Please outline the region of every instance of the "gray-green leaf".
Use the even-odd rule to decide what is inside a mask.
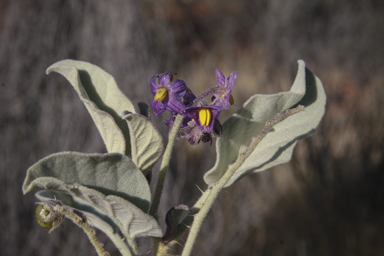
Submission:
[[[135,164],[144,174],[147,174],[160,157],[164,151],[163,140],[159,132],[147,118],[141,115],[124,112],[122,118],[126,120],[128,124],[130,132],[131,146],[132,159]]]
[[[56,199],[60,200],[64,204],[71,207],[75,208],[83,212],[91,222],[89,223],[104,232],[113,240],[119,237],[116,232],[117,225],[109,218],[107,214],[83,200],[78,197],[72,197],[71,195],[61,192],[55,191],[45,190],[43,191],[38,191],[35,195],[39,200],[43,201],[51,199]],[[145,237],[155,235],[153,236],[160,237],[161,235],[161,229],[160,227],[153,217],[143,213],[136,208],[136,212],[127,214],[127,218],[131,217],[133,222],[134,221],[139,223],[132,223],[132,225],[126,225],[129,233],[135,237]],[[146,227],[143,222],[148,222]],[[125,201],[121,204],[124,205]]]
[[[298,140],[313,133],[325,113],[326,96],[321,81],[310,71],[306,69],[304,61],[298,60],[299,66],[297,75],[293,85],[290,91],[271,95],[254,95],[231,117],[223,124],[223,133],[216,141],[217,159],[214,167],[205,174],[204,179],[207,184],[212,184],[218,181],[225,173],[229,165],[233,163],[241,153],[246,151],[253,137],[256,137],[262,130],[267,122],[274,118],[277,114],[300,104],[305,106],[305,110],[290,116],[273,127],[273,129],[256,147],[250,155],[243,163],[226,184],[226,187],[231,185],[242,177],[248,174],[262,171],[277,165],[288,162],[291,158],[295,146]]]
[[[113,195],[106,196],[102,193],[94,189],[78,185],[69,185],[58,179],[49,177],[41,177],[39,180],[39,187],[48,190],[63,192],[68,194],[89,204],[109,217],[117,226],[125,237],[134,255],[138,253],[134,239],[136,237],[152,236],[153,237],[161,237],[162,233],[161,229],[156,220],[151,215],[147,214],[130,202],[120,197]],[[27,190],[23,192],[25,193],[29,192],[31,190]]]
[[[75,152],[63,152],[61,153],[53,154],[41,160],[29,168],[23,186],[23,192],[26,193],[34,189],[48,189],[57,190],[51,188],[59,180],[68,185],[76,187],[82,185],[96,190],[106,195],[115,195],[123,198],[134,204],[145,212],[149,211],[151,196],[149,186],[145,177],[139,169],[135,165],[130,158],[124,155],[116,153],[100,154],[87,154]]]
[[[69,195],[61,192],[43,190],[38,192],[34,195],[41,201],[46,201],[52,199],[56,199],[61,201],[65,205],[69,206],[78,210],[82,212],[86,217],[89,224],[95,227],[105,233],[111,240],[123,255],[132,255],[129,249],[124,241],[116,230],[117,227],[108,216],[99,211],[98,209],[87,203],[77,198],[73,198]]]
[[[112,76],[100,68],[87,62],[72,60],[63,60],[53,64],[47,69],[46,73],[56,72],[64,76],[72,85],[85,105],[97,127],[107,148],[108,152],[115,152],[129,155],[130,151],[129,132],[126,123],[121,119],[120,114],[125,110],[135,113],[135,108],[129,99],[121,92]]]

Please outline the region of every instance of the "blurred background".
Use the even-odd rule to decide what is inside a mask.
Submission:
[[[291,162],[264,172],[248,176],[222,192],[206,220],[192,255],[349,255],[384,255],[384,100],[384,2],[379,0],[293,0],[289,1],[269,0],[252,1],[184,0],[135,1],[131,0],[49,0],[20,1],[0,0],[0,7],[0,231],[0,255],[97,255],[84,233],[68,220],[50,235],[35,222],[34,194],[22,195],[21,187],[28,167],[47,155],[61,151],[106,152],[102,141],[89,115],[70,84],[58,74],[45,75],[46,68],[57,61],[68,58],[87,61],[99,66],[114,76],[121,89],[135,104],[140,101],[150,104],[149,80],[155,74],[173,70],[197,94],[215,84],[215,68],[219,68],[227,77],[235,69],[238,75],[233,93],[237,107],[233,106],[220,117],[222,122],[252,95],[258,93],[275,93],[289,90],[297,70],[297,59],[303,59],[307,65],[323,82],[328,98],[326,114],[314,135],[299,142]],[[192,206],[206,186],[201,177],[215,162],[215,147],[204,144],[193,147],[180,139],[176,145],[159,213],[163,218],[169,208],[182,203]],[[162,121],[168,115],[151,118],[165,137],[168,131]],[[151,254],[151,244],[140,238],[139,244],[142,255]],[[112,255],[119,255],[112,244],[98,231],[101,240]],[[177,246],[170,254],[179,255],[181,246]]]

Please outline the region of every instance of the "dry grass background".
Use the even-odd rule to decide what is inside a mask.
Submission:
[[[349,255],[384,255],[384,175],[383,146],[384,46],[384,3],[378,0],[252,1],[186,1],[166,0],[137,2],[130,0],[93,1],[89,0],[12,1],[2,0],[0,4],[0,167],[0,230],[1,255],[96,255],[82,231],[67,221],[57,230],[50,235],[38,226],[34,219],[34,195],[22,196],[21,187],[27,168],[41,158],[60,151],[105,152],[101,139],[84,107],[69,84],[58,75],[45,76],[45,69],[58,60],[70,58],[88,61],[103,68],[114,76],[121,89],[136,103],[140,101],[150,102],[149,81],[152,75],[170,70],[178,72],[178,78],[182,79],[197,93],[215,84],[214,69],[219,68],[226,75],[235,70],[239,73],[234,92],[236,104],[240,105],[251,95],[258,93],[273,93],[289,89],[297,68],[296,59],[304,59],[311,70],[322,80],[328,96],[327,112],[320,126],[312,137],[299,142],[291,162],[268,171],[246,177],[222,193],[204,224],[192,255]],[[169,207],[182,203],[192,206],[200,193],[197,187],[205,188],[202,176],[214,163],[214,148],[207,145],[188,147],[184,141],[178,141],[167,180],[164,200],[159,213],[164,215]],[[152,118],[165,137],[167,130],[161,123],[162,116]],[[139,242],[144,255],[152,248],[142,238]],[[102,240],[113,255],[119,255],[102,234]],[[223,120],[237,109],[233,107],[221,116]],[[180,253],[180,247],[173,254]]]

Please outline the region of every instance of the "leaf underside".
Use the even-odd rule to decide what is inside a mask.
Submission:
[[[126,120],[129,127],[131,138],[131,146],[132,160],[136,165],[144,174],[148,173],[161,156],[164,150],[164,146],[162,137],[158,131],[148,119],[144,116],[127,112],[124,113],[122,118]]]
[[[63,60],[53,64],[47,69],[46,73],[56,72],[64,76],[74,88],[77,93],[89,112],[98,129],[109,153],[113,152],[130,155],[130,144],[128,128],[124,120],[121,119],[120,115],[125,109],[135,114],[135,108],[129,99],[121,92],[112,76],[100,68],[87,62],[72,60]]]
[[[325,112],[326,96],[321,81],[309,70],[305,66],[304,61],[300,60],[298,62],[299,66],[297,75],[290,91],[268,95],[254,95],[231,117],[223,124],[223,133],[217,140],[216,145],[217,159],[215,165],[204,175],[204,179],[207,184],[212,184],[218,181],[223,176],[229,165],[233,163],[239,155],[247,150],[252,139],[258,135],[262,130],[267,122],[274,118],[277,114],[299,105],[305,106],[305,110],[289,117],[274,126],[272,131],[268,133],[234,174],[227,183],[226,187],[230,186],[245,175],[266,170],[274,166],[288,162],[291,158],[295,146],[298,140],[312,134],[321,120]]]
[[[65,152],[48,156],[29,168],[23,186],[23,190],[24,194],[36,189],[63,192],[73,197],[72,204],[77,201],[77,205],[84,205],[80,210],[86,209],[93,214],[99,213],[99,217],[107,224],[110,219],[114,224],[112,228],[116,226],[120,228],[124,235],[132,239],[136,237],[145,236],[149,236],[162,237],[162,232],[156,220],[151,216],[146,213],[149,209],[150,199],[150,190],[145,177],[142,173],[127,156],[115,153],[105,154],[85,154],[73,152]]]

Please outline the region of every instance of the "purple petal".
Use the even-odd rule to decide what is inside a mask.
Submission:
[[[211,111],[212,115],[212,119],[216,119],[220,113],[221,109],[220,107],[214,106],[208,106],[204,108],[209,108]]]
[[[233,71],[227,79],[227,84],[226,88],[230,91],[232,91],[234,84],[236,77],[237,79],[236,71]]]
[[[165,87],[166,87],[170,84],[171,80],[175,73],[169,71],[161,75],[160,80],[160,86]]]
[[[195,120],[196,123],[201,130],[206,133],[209,133],[212,129],[214,125],[215,120],[218,116],[220,112],[221,109],[219,107],[215,106],[205,106],[203,107],[189,107],[184,110],[184,115]],[[209,125],[207,126],[202,125],[199,118],[199,111],[204,108],[210,110],[212,115],[211,120]]]
[[[221,98],[218,98],[215,103],[215,106],[219,107],[219,108],[227,110],[228,109],[229,109],[230,104],[229,99],[230,101],[230,96],[231,94],[230,93],[225,95]]]
[[[216,77],[217,85],[220,86],[225,86],[225,77],[218,68],[217,70],[216,68]]]
[[[192,105],[193,101],[197,98],[196,97],[188,87],[186,87],[186,92],[184,96],[183,97],[183,103],[187,106],[188,106]]]
[[[158,73],[157,75],[154,75],[151,79],[150,84],[151,90],[151,92],[154,96],[157,92],[157,91],[159,88],[157,84],[157,81],[159,77]]]
[[[166,109],[170,111],[171,112],[175,115],[176,114],[181,114],[184,110],[187,107],[181,102],[180,98],[178,98],[173,95],[169,95],[169,99],[166,105]]]
[[[185,95],[187,88],[184,81],[182,80],[177,79],[173,81],[173,83],[166,87],[169,89],[170,89],[170,94],[177,95],[175,96],[181,97]]]
[[[176,118],[172,117],[164,120],[163,121],[168,127],[172,127],[174,122],[174,119]]]
[[[152,107],[155,114],[157,116],[159,115],[166,110],[165,106],[164,101],[168,101],[167,99],[162,102],[158,102],[153,99],[152,103]]]
[[[200,139],[193,136],[188,139],[188,143],[191,145],[197,145],[199,143]]]

